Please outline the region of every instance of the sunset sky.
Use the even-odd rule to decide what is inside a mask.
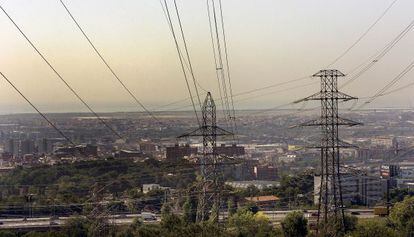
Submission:
[[[313,74],[331,62],[356,40],[382,13],[394,0],[222,0],[234,94]],[[94,43],[128,87],[149,109],[188,97],[187,91],[173,40],[158,0],[64,0],[68,7]],[[136,111],[140,110],[102,63],[68,15],[58,0],[0,0],[2,6],[62,75],[96,111]],[[20,34],[5,15],[0,10],[0,69],[29,98],[44,112],[87,111],[35,52]],[[212,92],[215,97],[219,98],[205,0],[177,0],[196,77],[203,88]],[[332,67],[346,73],[383,48],[414,20],[414,0],[399,0],[368,34],[342,59]],[[343,90],[347,93],[359,97],[370,96],[392,79],[414,60],[414,33],[412,29],[387,55],[365,74]],[[317,91],[318,84],[302,87],[316,79],[307,79],[301,81],[236,98],[241,99],[266,93],[268,95],[235,103],[235,109],[268,108],[296,100]],[[2,78],[0,84],[0,114],[33,111],[26,103]],[[414,106],[414,86],[375,101],[370,107],[403,107]],[[397,87],[414,82],[414,69],[396,86]],[[295,90],[280,91],[294,86],[303,86]],[[176,106],[185,106],[188,102]]]

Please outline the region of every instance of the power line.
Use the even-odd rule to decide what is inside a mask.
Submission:
[[[359,109],[365,106],[373,101],[377,98],[384,94],[386,91],[394,85],[400,80],[408,73],[414,68],[414,59],[409,65],[392,80],[379,90],[365,102],[357,108]]]
[[[220,77],[217,68],[218,68],[217,63],[217,55],[216,55],[214,39],[212,26],[211,19],[210,8],[209,4],[209,0],[206,1],[207,5],[207,9],[209,25],[210,38],[212,46],[213,51],[213,55],[215,68],[215,72],[218,84],[218,89],[220,97],[220,101],[222,108],[225,108],[223,99],[223,95],[221,86]],[[226,115],[224,109],[222,110],[224,119],[227,121],[226,119]]]
[[[71,144],[74,146],[76,146],[76,144],[67,136],[54,124],[32,103],[14,84],[1,72],[0,73],[1,75],[13,88],[36,112],[44,119],[48,122],[48,124],[54,128],[57,132]]]
[[[402,30],[396,37],[379,52],[375,54],[375,56],[368,59],[370,62],[363,68],[353,76],[340,87],[341,89],[345,87],[357,79],[371,68],[389,52],[401,39],[405,37],[407,33],[409,33],[414,26],[414,20],[412,20],[409,25]],[[370,59],[375,58],[372,60]]]
[[[143,110],[155,120],[159,123],[161,123],[158,118],[155,117],[153,113],[146,108],[131,91],[115,72],[104,57],[102,55],[90,39],[86,33],[75,18],[74,17],[68,8],[63,1],[64,0],[60,0],[60,2],[70,17],[76,25],[83,35],[95,52],[99,57],[111,73],[117,80],[122,86],[124,89],[133,99]]]
[[[18,30],[31,46],[43,60],[50,68],[56,75],[66,86],[75,96],[101,123],[110,130],[113,134],[122,139],[122,136],[116,131],[101,117],[97,114],[79,94],[75,91],[61,75],[52,65],[38,49],[32,42],[28,37],[5,10],[0,4],[1,9],[8,18]]]
[[[353,48],[368,34],[371,30],[386,14],[398,0],[394,0],[384,11],[368,28],[357,40],[353,43],[341,54],[329,64],[328,64],[326,68],[328,68],[333,65],[342,58]]]
[[[199,118],[194,101],[190,86],[188,80],[184,65],[183,60],[178,42],[174,29],[169,10],[166,0],[164,0],[164,3],[160,0],[161,5],[165,16],[166,16],[167,22],[169,26],[176,48],[181,66],[181,67],[184,77],[186,83],[187,89],[189,93],[195,115],[199,125],[200,125],[200,121]]]
[[[233,98],[233,93],[231,79],[230,73],[230,69],[228,57],[227,41],[226,37],[224,21],[222,6],[222,2],[223,1],[219,0],[219,8],[221,21],[222,29],[223,41],[225,57],[226,64],[227,70],[227,76],[229,85],[230,99],[232,108],[234,127],[235,131],[233,132],[237,133],[237,128],[235,110]]]
[[[239,99],[234,101],[234,103],[239,103],[239,102],[251,99],[253,99],[268,95],[277,93],[279,92],[283,92],[292,90],[305,87],[312,85],[318,84],[318,82],[312,82],[310,83],[309,83],[297,86],[291,87],[284,89],[279,90],[270,92],[268,93],[264,93],[252,96],[245,98]],[[182,106],[169,109],[171,111],[173,111],[182,109],[192,106],[190,105],[184,105],[186,106]],[[250,93],[252,92],[246,93],[242,93],[236,94],[233,96],[236,97]],[[289,105],[291,104],[290,102]]]
[[[216,71],[217,70],[221,73],[222,88],[224,96],[228,118],[231,120],[230,107],[229,98],[228,94],[227,89],[226,77],[224,71],[225,71],[223,62],[222,51],[219,34],[219,29],[217,16],[215,2],[216,1],[212,0],[212,9],[214,22],[213,23],[215,31],[216,43],[217,50],[218,56],[218,67],[216,67]]]
[[[177,0],[174,0],[174,5],[176,13],[177,18],[179,25],[180,30],[182,39],[184,45],[184,49],[186,54],[187,59],[190,73],[192,77],[199,105],[201,102],[199,92],[198,90],[196,81],[192,65],[188,50],[188,49],[184,32],[182,25],[181,19],[176,1]]]
[[[243,95],[249,94],[260,91],[269,89],[283,85],[288,84],[310,78],[310,76],[305,76],[307,77],[302,77],[291,80],[286,81],[278,83],[273,84],[266,86],[250,90],[244,91],[237,93],[233,94],[233,97],[237,97]],[[187,98],[175,101],[172,102],[167,104],[156,107],[154,108],[162,108],[177,104],[190,100],[190,99],[188,96]]]

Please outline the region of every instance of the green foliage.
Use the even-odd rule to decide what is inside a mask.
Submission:
[[[34,206],[39,205],[47,206],[56,203],[62,204],[75,203],[83,203],[91,197],[91,191],[94,184],[98,182],[108,184],[101,194],[116,197],[121,197],[140,198],[143,194],[137,190],[145,183],[158,183],[163,186],[168,186],[174,188],[185,187],[196,179],[193,172],[183,171],[178,169],[169,162],[162,162],[154,160],[148,160],[144,162],[134,162],[130,159],[104,159],[94,161],[85,161],[74,163],[49,166],[40,166],[28,168],[19,167],[15,169],[7,176],[0,177],[0,185],[7,187],[8,197],[1,200],[0,204],[5,205],[9,203],[24,205],[25,200],[20,195],[18,186],[23,185],[27,185],[31,193],[35,195]],[[185,161],[181,161],[180,165],[185,166],[189,162]],[[158,191],[154,191],[153,195],[159,195]]]
[[[305,174],[301,174],[294,176],[283,176],[280,182],[280,186],[277,190],[276,195],[281,198],[281,202],[288,205],[292,206],[307,205],[311,205],[313,200],[312,199],[312,195],[307,195],[313,191],[313,175]]]
[[[243,211],[253,212],[251,213],[255,214],[259,211],[259,207],[257,206],[255,202],[249,202],[247,203],[246,203],[244,207],[240,210]]]
[[[381,220],[369,220],[362,223],[364,224],[359,224],[356,226],[356,230],[353,231],[351,236],[354,237],[395,237],[399,236],[397,232],[392,228],[389,227],[385,221]]]
[[[30,232],[23,235],[22,237],[67,237],[63,233],[51,231],[47,232],[38,232],[32,231],[34,232]]]
[[[228,215],[231,216],[236,213],[237,209],[236,205],[233,198],[229,198],[227,202],[228,211]]]
[[[187,223],[195,222],[196,220],[196,207],[197,209],[196,201],[190,196],[189,195],[186,199],[186,200],[183,205],[183,220]]]
[[[302,212],[300,212],[294,211],[296,212],[292,212],[288,213],[284,219],[281,224],[283,233],[285,237],[304,237],[306,236],[308,232],[307,225],[307,220],[304,216]]]
[[[169,216],[170,214],[171,216],[171,207],[169,203],[164,203],[161,209],[161,219],[163,219]]]
[[[13,232],[7,231],[0,231],[0,237],[16,237],[16,236]]]
[[[399,202],[395,204],[390,213],[390,219],[399,227],[404,228],[410,220],[414,219],[414,197],[407,197],[401,202]]]
[[[68,237],[88,237],[88,230],[90,225],[89,221],[85,218],[81,217],[76,217],[68,220],[67,221],[64,227],[62,232]]]
[[[253,212],[243,209],[245,210],[240,210],[229,218],[227,226],[228,230],[232,235],[239,236],[249,237],[260,236],[264,237],[267,236],[276,236],[276,233],[272,227],[268,218],[260,212],[255,214]]]
[[[414,197],[410,197],[408,196],[401,202],[399,202],[395,204],[390,213],[390,219],[395,226],[403,233],[407,236],[413,236],[414,234]]]
[[[326,223],[322,223],[320,227],[320,235],[318,236],[325,237],[339,237],[344,236],[352,231],[356,229],[356,227],[358,220],[355,216],[348,215],[346,214],[344,219],[343,224],[340,218],[335,218],[334,216],[328,217],[328,222]]]
[[[414,190],[410,189],[392,189],[390,192],[390,201],[393,203],[399,202],[403,201],[406,196],[414,196]]]

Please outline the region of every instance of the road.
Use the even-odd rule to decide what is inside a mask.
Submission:
[[[25,219],[19,218],[14,218],[0,219],[0,229],[21,229],[54,228],[58,228],[63,226],[70,217],[61,217],[53,219],[50,217],[40,217],[38,218],[29,218]],[[142,218],[142,214],[128,214],[124,215],[111,215],[108,220],[110,224],[115,225],[125,225],[133,223],[135,218]],[[264,214],[269,218],[272,223],[276,225],[280,223],[285,217],[289,213],[295,210],[288,210],[286,211],[263,211]],[[373,209],[347,209],[345,213],[354,213],[357,218],[373,218],[378,216],[373,214]],[[307,210],[304,214],[307,219],[311,222],[316,221],[317,210]],[[154,215],[156,219],[154,220],[145,220],[144,223],[157,223],[161,220],[159,215]],[[222,212],[220,218],[222,220],[226,219],[227,215],[227,212]]]

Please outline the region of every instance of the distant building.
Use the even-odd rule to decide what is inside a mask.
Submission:
[[[297,157],[296,156],[295,154],[286,154],[288,155],[278,157],[278,161],[280,162],[289,163],[295,162]]]
[[[154,143],[146,141],[143,141],[139,143],[140,152],[141,151],[145,153],[153,153],[157,151],[157,147]]]
[[[34,140],[27,139],[20,141],[20,155],[23,156],[27,154],[32,154],[36,153],[35,147],[35,143]]]
[[[392,148],[394,143],[393,142],[394,139],[389,137],[376,137],[371,139],[371,145],[375,147],[381,147],[388,148]]]
[[[49,154],[53,153],[54,150],[56,145],[62,142],[65,142],[65,140],[61,138],[44,138],[38,141],[38,152],[44,154]]]
[[[400,170],[399,176],[403,179],[413,179],[414,181],[414,162],[400,162],[399,165],[399,172]]]
[[[253,186],[260,190],[265,189],[263,188],[278,187],[280,186],[280,182],[274,181],[256,180],[252,180],[248,181],[228,181],[224,183],[234,188],[240,188],[244,189],[250,187],[248,186]]]
[[[186,156],[190,156],[194,154],[197,154],[197,148],[195,148],[191,147],[187,144],[183,146],[176,144],[175,146],[169,147],[166,148],[166,160],[169,161],[177,161],[181,159]]]
[[[278,177],[278,171],[277,167],[269,166],[255,166],[254,169],[255,179],[258,180],[276,180]]]
[[[11,154],[15,157],[21,156],[20,155],[20,144],[19,140],[15,139],[8,139],[5,145],[5,151]]]
[[[386,179],[390,178],[394,178],[400,175],[400,167],[397,165],[381,165],[380,170],[380,174],[381,178]]]
[[[74,147],[73,146],[61,147],[57,148],[54,152],[55,155],[59,157],[68,156],[90,156],[97,157],[98,155],[97,146],[88,144],[86,145],[81,145]]]
[[[243,146],[238,146],[235,144],[234,144],[230,146],[226,146],[225,144],[221,144],[221,146],[218,146],[214,148],[214,150],[216,154],[224,155],[232,157],[237,156],[241,156],[245,154],[245,150]]]
[[[386,189],[387,181],[378,177],[366,176],[359,176],[348,174],[342,174],[341,178],[342,196],[344,204],[345,205],[357,204],[361,205],[372,206],[383,199]],[[314,176],[314,204],[318,206],[319,200],[320,184],[321,180],[321,176]]]
[[[133,158],[144,157],[144,154],[140,151],[124,150],[118,150],[120,151],[116,151],[114,155],[117,158]]]
[[[257,161],[259,160],[246,159],[245,158],[241,164],[237,164],[233,167],[231,167],[231,169],[233,176],[236,180],[251,180],[255,179],[256,176],[254,171],[255,166],[257,166],[259,162]]]

